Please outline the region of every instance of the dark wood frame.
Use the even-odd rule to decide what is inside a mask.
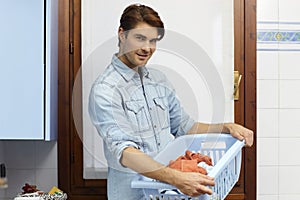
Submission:
[[[80,139],[80,136],[76,130],[75,125],[72,116],[72,97],[73,85],[78,71],[80,74],[81,52],[81,37],[73,33],[81,33],[81,23],[74,23],[74,18],[80,18],[80,0],[59,0],[59,41],[58,45],[59,63],[59,73],[58,77],[59,81],[58,99],[59,103],[58,108],[58,170],[58,182],[59,188],[68,193],[68,199],[75,200],[90,199],[106,199],[106,180],[90,180],[86,181],[82,179],[83,175],[83,168],[82,164],[83,154],[83,146]]]
[[[244,78],[241,80],[240,91],[241,100],[235,102],[235,121],[251,129],[256,133],[256,0],[234,0],[235,4],[234,10],[235,16],[235,70],[239,71]],[[241,170],[243,173],[239,176],[244,176],[245,182],[244,190],[245,194],[244,199],[249,200],[255,200],[256,198],[256,159],[256,135],[253,147],[244,149],[243,154],[243,158],[247,158],[243,162],[245,168]],[[236,194],[230,199],[241,199],[241,195]]]
[[[60,0],[59,3],[59,68],[58,77],[59,81],[58,98],[58,120],[58,185],[61,189],[68,193],[69,200],[87,200],[106,199],[106,180],[82,180],[83,168],[82,164],[83,154],[83,147],[80,138],[75,128],[72,116],[72,94],[73,86],[76,75],[79,71],[81,60],[81,37],[74,33],[79,33],[81,29],[80,24],[74,20],[80,18],[80,0]],[[241,84],[240,95],[244,97],[244,101],[236,101],[235,106],[236,112],[241,114],[235,116],[236,122],[242,124],[256,132],[256,0],[235,0],[235,15],[239,15],[235,19],[235,70],[240,71],[244,78]],[[243,152],[245,159],[241,176],[245,178],[246,185],[241,185],[238,187],[244,187],[245,194],[239,194],[238,190],[228,197],[228,199],[237,199],[256,200],[256,141],[253,147],[245,149]]]

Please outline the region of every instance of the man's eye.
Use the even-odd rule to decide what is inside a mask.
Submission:
[[[151,44],[156,44],[157,43],[157,39],[153,39],[151,40],[150,41]]]
[[[139,41],[144,41],[145,39],[145,37],[140,36],[136,36],[136,39]]]

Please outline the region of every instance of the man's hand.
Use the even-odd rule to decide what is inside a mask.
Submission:
[[[242,126],[238,124],[232,123],[225,123],[224,126],[224,128],[228,130],[227,132],[231,134],[234,137],[240,140],[245,140],[245,146],[250,147],[253,145],[253,139],[254,135],[253,131]]]
[[[176,169],[175,177],[173,185],[177,187],[181,192],[189,196],[195,197],[200,195],[203,194],[212,194],[212,190],[208,187],[206,186],[214,186],[214,178],[195,172],[185,172],[177,171]]]

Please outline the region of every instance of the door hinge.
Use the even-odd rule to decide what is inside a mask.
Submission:
[[[242,75],[238,72],[240,71],[234,71],[234,90],[233,97],[234,95],[234,100],[239,100],[239,89],[241,81]]]
[[[72,54],[74,53],[74,43],[72,42],[70,42],[69,47],[69,53]]]

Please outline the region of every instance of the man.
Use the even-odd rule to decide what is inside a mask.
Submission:
[[[122,14],[118,31],[119,45],[119,52],[113,56],[112,61],[101,76],[95,81],[90,93],[89,106],[89,112],[93,122],[104,142],[104,150],[108,165],[108,200],[138,200],[146,198],[140,189],[132,189],[130,185],[137,172],[145,176],[174,185],[183,193],[190,196],[197,196],[204,193],[213,193],[207,186],[214,186],[213,178],[197,173],[174,170],[155,161],[151,158],[162,150],[173,138],[188,134],[195,134],[213,132],[222,132],[229,133],[240,140],[244,139],[247,147],[253,144],[253,131],[234,123],[218,124],[206,124],[194,121],[182,108],[171,85],[161,72],[145,67],[155,50],[157,42],[164,37],[164,25],[156,11],[146,5],[135,4],[127,7]]]

